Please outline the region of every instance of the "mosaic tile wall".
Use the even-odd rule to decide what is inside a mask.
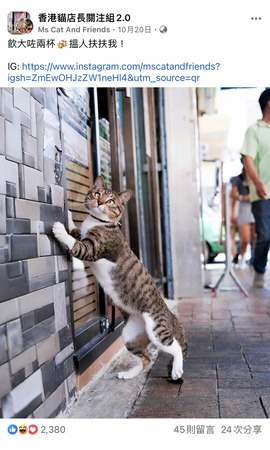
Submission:
[[[67,261],[62,249],[56,243],[51,234],[51,228],[54,221],[58,220],[63,221],[63,192],[61,172],[61,143],[56,105],[56,89],[24,88],[2,89],[0,97],[0,291],[0,417],[30,417],[39,418],[54,417],[65,408],[75,395],[75,376],[73,362],[73,348],[70,324],[69,301],[67,283]]]

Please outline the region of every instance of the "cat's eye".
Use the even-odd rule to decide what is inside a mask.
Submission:
[[[116,202],[112,199],[111,199],[106,202],[110,205],[116,204],[114,203]]]
[[[102,195],[98,192],[95,192],[94,195],[95,198],[99,199],[101,196]]]

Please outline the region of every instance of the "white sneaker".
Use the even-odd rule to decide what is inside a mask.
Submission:
[[[255,272],[254,276],[253,285],[254,288],[264,288],[265,286],[265,274]]]
[[[246,268],[246,261],[245,256],[240,256],[238,260],[238,265],[239,269],[243,270],[244,269]]]

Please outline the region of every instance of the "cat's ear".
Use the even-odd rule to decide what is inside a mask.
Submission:
[[[99,188],[103,188],[105,187],[105,183],[103,178],[101,175],[97,177],[94,183],[94,187]]]
[[[132,195],[132,191],[128,189],[127,190],[120,192],[118,195],[120,198],[122,204],[123,204],[127,203],[130,199]]]

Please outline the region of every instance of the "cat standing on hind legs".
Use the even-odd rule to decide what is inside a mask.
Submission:
[[[53,233],[60,243],[65,246],[74,257],[89,261],[92,270],[98,281],[117,307],[122,311],[125,321],[125,326],[122,334],[124,343],[128,350],[138,358],[138,364],[130,370],[118,374],[119,378],[128,379],[134,377],[148,366],[151,360],[147,349],[151,343],[172,356],[169,372],[169,378],[173,380],[181,379],[183,372],[183,359],[186,354],[186,343],[184,329],[176,317],[171,313],[158,290],[150,274],[129,247],[119,227],[119,221],[122,216],[125,204],[131,199],[132,192],[128,190],[118,193],[106,188],[103,178],[99,176],[85,198],[85,207],[89,214],[84,221],[80,230],[74,226],[71,217],[69,217],[69,234],[65,229],[64,225],[58,222],[53,225]]]

